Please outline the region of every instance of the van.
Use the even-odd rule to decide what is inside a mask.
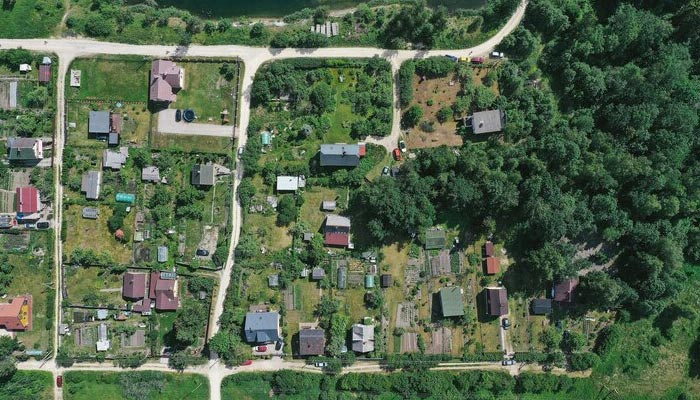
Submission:
[[[495,51],[490,54],[491,59],[492,58],[494,58],[499,59],[504,57],[504,53]]]
[[[244,149],[243,147],[239,147],[237,153],[239,157],[243,154]]]

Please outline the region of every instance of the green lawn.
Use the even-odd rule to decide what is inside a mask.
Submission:
[[[173,342],[172,330],[173,326],[177,313],[178,312],[157,312],[158,318],[159,326],[158,324],[159,339],[161,344],[165,346]],[[181,291],[184,288],[180,287]]]
[[[235,73],[231,81],[226,80],[220,72],[223,62],[177,62],[185,71],[185,86],[177,95],[177,101],[170,107],[182,109],[191,108],[197,113],[197,123],[207,123],[218,124],[222,122],[221,113],[225,108],[229,111],[229,119],[233,117],[234,111],[233,96],[237,89],[235,85],[236,81]],[[234,62],[229,63],[235,66]]]
[[[150,71],[151,59],[137,56],[118,57],[100,57],[76,59],[71,65],[69,69],[81,70],[81,85],[78,89],[70,87],[70,73],[66,77],[66,99],[71,100],[92,100],[148,102],[148,82]],[[95,105],[102,106],[98,101]]]
[[[84,371],[70,371],[65,373],[63,394],[65,400],[91,400],[95,399],[108,400],[115,400],[139,398],[154,400],[171,400],[175,399],[204,400],[209,400],[209,386],[207,380],[204,376],[189,374],[182,374],[155,372],[125,372],[121,373]]]
[[[147,144],[151,121],[151,114],[146,107],[145,102],[143,105],[137,104],[128,104],[124,105],[120,108],[116,106],[116,102],[111,102],[107,103],[99,103],[98,111],[111,111],[122,115],[122,128],[120,139],[122,145],[132,144],[143,145]],[[67,122],[76,124],[76,128],[68,128],[68,145],[80,147],[97,147],[101,149],[107,148],[106,142],[93,139],[88,137],[88,132],[89,114],[97,104],[78,102],[68,102],[66,107],[67,115]]]
[[[108,229],[107,222],[112,213],[111,207],[104,205],[99,205],[100,214],[97,220],[86,219],[82,218],[82,206],[76,205],[69,206],[64,215],[64,222],[67,226],[67,235],[64,250],[64,254],[69,256],[75,248],[92,249],[98,252],[105,251],[109,253],[114,261],[122,264],[129,263],[132,257],[131,246],[127,244],[123,244],[117,241],[114,236]],[[124,223],[127,228],[133,226],[135,212],[130,212],[127,216]]]
[[[53,400],[53,376],[51,372],[41,371],[20,371],[15,372],[10,379],[0,381],[0,400]]]
[[[230,154],[233,148],[233,142],[230,138],[224,137],[188,135],[174,134],[168,134],[157,132],[152,132],[150,142],[152,149],[164,149],[177,150],[190,153],[205,153]]]
[[[272,388],[268,380],[263,379],[262,374],[244,373],[235,376],[230,376],[223,379],[221,389],[222,399],[249,400],[266,400],[270,399],[270,392]]]
[[[110,274],[108,270],[96,267],[67,267],[66,276],[66,285],[68,292],[68,298],[71,304],[84,304],[83,298],[89,294],[95,294],[97,297],[97,302],[101,304],[106,304],[117,305],[125,303],[121,297],[121,290],[116,291],[122,286],[122,280],[120,275]]]
[[[11,8],[7,9],[4,7],[0,9],[0,37],[7,38],[37,38],[50,36],[53,31],[58,24],[64,11],[63,7],[64,1],[48,0],[21,0],[15,2]]]
[[[326,213],[320,210],[322,201],[327,200],[336,200],[339,194],[337,190],[332,188],[327,188],[319,186],[314,186],[304,191],[303,197],[305,201],[300,210],[301,220],[307,223],[312,232],[317,232],[323,223]],[[338,209],[336,213],[342,213],[342,209]],[[343,204],[346,199],[342,199]]]

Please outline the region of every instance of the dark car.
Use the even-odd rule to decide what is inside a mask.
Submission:
[[[209,255],[209,251],[205,249],[197,249],[196,251],[196,255],[199,256],[207,256]]]
[[[58,375],[56,378],[56,384],[58,388],[61,388],[63,383],[63,379],[62,375]]]
[[[282,348],[284,343],[281,341],[277,341],[275,345],[275,349],[276,351],[280,351]]]
[[[504,330],[508,330],[510,328],[511,324],[508,318],[503,318],[502,323],[503,328]]]
[[[47,221],[39,221],[41,222],[37,222],[36,227],[38,229],[48,229],[50,225],[51,224]]]
[[[388,166],[384,166],[382,170],[382,176],[388,176],[390,174],[390,170]]]
[[[176,122],[180,122],[182,118],[182,111],[179,109],[177,109],[175,114],[175,118]]]
[[[503,366],[507,366],[514,365],[515,364],[515,360],[511,359],[505,359],[507,360],[502,360],[502,364]]]

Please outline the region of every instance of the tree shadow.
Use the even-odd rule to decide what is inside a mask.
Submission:
[[[692,344],[689,349],[688,355],[689,359],[689,369],[688,373],[689,377],[694,378],[700,378],[700,335]]]

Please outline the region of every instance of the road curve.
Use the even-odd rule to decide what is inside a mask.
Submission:
[[[63,188],[60,182],[64,143],[65,83],[68,67],[73,59],[77,57],[101,54],[120,55],[140,55],[148,57],[192,56],[201,57],[239,57],[243,62],[244,67],[238,131],[238,146],[246,146],[250,110],[250,95],[255,72],[263,63],[281,59],[301,57],[310,58],[368,58],[376,56],[384,58],[391,63],[392,76],[396,77],[401,64],[408,59],[419,59],[448,53],[458,57],[485,56],[520,24],[526,10],[527,0],[522,0],[515,12],[503,27],[493,36],[484,42],[471,48],[455,50],[390,50],[375,48],[353,48],[281,49],[229,45],[211,46],[193,45],[186,48],[157,45],[133,45],[82,39],[0,39],[0,48],[24,48],[29,50],[52,52],[58,55],[57,111],[53,161],[56,168],[54,180],[55,192],[55,285],[56,289],[54,339],[54,358],[60,342],[58,328],[61,321],[62,284],[61,273],[62,245],[60,238],[62,215]],[[238,372],[269,371],[292,369],[301,371],[320,372],[319,368],[309,367],[297,361],[285,361],[279,358],[256,361],[250,367],[228,368],[215,361],[210,365],[187,368],[186,372],[201,374],[207,376],[210,382],[210,399],[221,400],[220,385],[224,377]],[[228,259],[220,274],[220,283],[211,317],[209,338],[219,331],[219,322],[234,262],[234,249],[238,242],[241,226],[242,211],[235,195],[242,174],[236,174],[234,178],[232,217],[233,222]],[[400,133],[400,111],[397,87],[395,83],[393,93],[394,101],[392,130],[389,136],[381,138],[368,138],[368,142],[380,144],[389,151],[397,145]],[[18,363],[18,369],[51,371],[55,377],[68,369],[60,368],[54,363],[28,362]],[[123,371],[123,369],[106,364],[95,363],[72,366],[69,370],[90,370]],[[383,372],[378,363],[359,363],[345,369],[344,372]],[[446,366],[441,365],[439,369],[448,369],[498,368],[498,365],[465,364]],[[137,369],[144,370],[172,371],[165,364],[148,363]],[[54,396],[57,400],[62,398],[62,391],[55,387]]]

